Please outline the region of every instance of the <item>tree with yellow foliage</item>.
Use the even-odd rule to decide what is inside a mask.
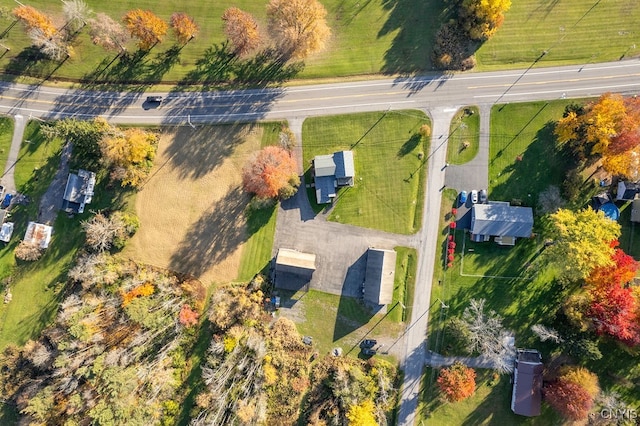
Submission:
[[[317,0],[271,0],[267,6],[268,29],[275,42],[280,53],[287,57],[302,59],[315,52],[322,50],[331,33],[326,21],[327,12],[323,5]]]
[[[552,227],[551,234],[555,242],[547,252],[548,257],[560,267],[564,275],[573,279],[584,279],[595,267],[605,267],[611,265],[614,248],[612,244],[620,235],[620,225],[606,217],[603,212],[595,212],[590,207],[576,212],[565,209],[560,209],[555,213],[550,215]]]
[[[618,94],[605,93],[601,96],[598,101],[591,106],[586,113],[583,120],[587,125],[586,130],[586,137],[588,142],[594,143],[593,153],[597,154],[601,154],[605,153],[613,137],[617,136],[621,129],[621,125],[626,114],[626,110],[622,96]]]
[[[509,10],[511,4],[511,0],[463,0],[460,10],[460,14],[463,22],[462,25],[472,39],[477,40],[487,40],[495,34],[504,21],[504,13]]]
[[[230,7],[225,10],[221,18],[225,23],[225,27],[224,31],[234,48],[234,52],[240,56],[244,55],[258,47],[261,41],[260,35],[257,22],[252,15],[235,7]]]
[[[160,43],[167,32],[168,28],[168,24],[149,10],[134,9],[126,13],[123,19],[127,29],[131,35],[139,40],[138,45],[141,50],[150,50],[155,44]]]
[[[350,426],[378,426],[375,416],[375,408],[372,400],[366,399],[359,404],[351,405],[346,415],[349,423],[347,424]]]
[[[138,128],[131,128],[115,134],[110,134],[103,138],[101,142],[102,161],[112,168],[112,177],[122,181],[122,185],[136,187],[140,186],[150,171],[157,147],[157,135]]]
[[[198,26],[193,19],[193,18],[186,14],[181,12],[172,14],[170,21],[171,22],[171,26],[177,39],[179,43],[185,44],[191,40],[196,36],[199,31],[199,27]]]
[[[21,5],[13,9],[12,14],[23,23],[28,33],[34,30],[41,31],[45,38],[51,38],[57,31],[50,17],[30,6]]]

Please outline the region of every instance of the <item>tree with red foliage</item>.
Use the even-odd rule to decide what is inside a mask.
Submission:
[[[593,405],[593,397],[583,387],[576,383],[561,378],[545,387],[544,393],[545,399],[550,406],[566,419],[576,421],[586,419]]]
[[[255,195],[260,198],[276,198],[285,199],[290,197],[295,194],[300,183],[297,173],[297,166],[295,161],[287,150],[276,146],[267,146],[255,155],[244,168],[242,173],[244,190]]]
[[[181,309],[179,316],[179,322],[186,327],[189,327],[197,324],[199,316],[198,312],[194,311],[188,304],[184,304]]]
[[[590,304],[585,316],[591,319],[598,334],[607,334],[621,341],[630,346],[640,345],[640,322],[638,317],[639,305],[631,288],[625,286],[634,278],[639,267],[638,262],[621,250],[617,248],[612,257],[614,264],[608,267],[594,269],[587,279]]]
[[[455,402],[463,400],[471,396],[475,391],[476,385],[475,381],[476,373],[472,368],[467,367],[461,363],[455,363],[450,367],[442,369],[437,380],[438,386],[443,393],[446,400],[451,402]]]

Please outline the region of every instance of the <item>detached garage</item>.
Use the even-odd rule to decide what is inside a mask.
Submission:
[[[369,248],[367,252],[367,262],[364,286],[364,300],[377,305],[386,305],[392,303],[395,275],[395,270],[397,253],[393,250]]]
[[[280,248],[275,258],[274,273],[274,282],[276,288],[291,290],[297,290],[309,283],[316,268],[315,263],[316,255],[297,251],[292,249]]]

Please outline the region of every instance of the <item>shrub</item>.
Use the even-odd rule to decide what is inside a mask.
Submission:
[[[25,261],[34,261],[39,259],[42,255],[42,251],[37,243],[31,243],[23,241],[16,247],[14,254],[15,254],[16,258]]]

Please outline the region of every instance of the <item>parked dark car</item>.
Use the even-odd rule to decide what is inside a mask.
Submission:
[[[360,348],[365,349],[369,349],[374,347],[377,343],[377,341],[373,339],[366,339],[360,342]]]
[[[369,348],[365,348],[363,349],[362,349],[361,353],[366,356],[371,356],[376,355],[377,351],[373,349]]]
[[[487,190],[485,189],[481,189],[479,192],[479,202],[484,204],[485,203],[486,203],[488,199],[487,194]]]
[[[146,102],[153,103],[161,103],[164,97],[156,95],[154,96],[149,96],[146,98]]]

